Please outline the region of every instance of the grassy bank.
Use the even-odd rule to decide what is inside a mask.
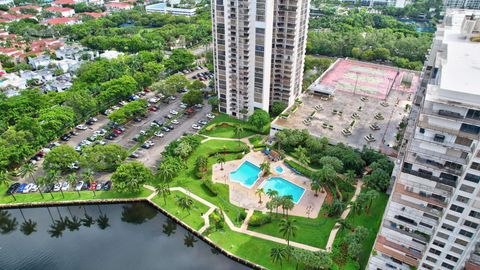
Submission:
[[[199,133],[207,136],[223,138],[242,138],[250,136],[258,133],[256,128],[247,122],[231,117],[225,114],[219,114],[202,129]],[[243,130],[238,137],[235,133],[235,126],[239,126],[243,128]],[[263,132],[269,132],[267,126]]]

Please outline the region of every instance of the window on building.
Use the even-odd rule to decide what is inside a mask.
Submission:
[[[474,229],[477,229],[478,225],[477,223],[467,220],[465,220],[464,223],[464,225]]]
[[[459,217],[449,214],[447,214],[445,218],[448,220],[456,223],[459,219]]]
[[[454,262],[457,262],[458,260],[458,258],[449,254],[447,256],[446,254],[446,259],[450,260]]]
[[[441,232],[437,232],[437,236],[443,239],[448,240],[449,236],[450,235]]]
[[[480,182],[480,176],[475,175],[470,173],[468,173],[466,174],[464,179],[471,182],[478,183]]]
[[[431,229],[434,227],[426,223],[422,222],[421,222],[418,224],[427,228]]]
[[[460,195],[459,194],[456,198],[456,202],[457,201],[467,204],[469,200],[468,198]]]
[[[445,247],[445,243],[441,242],[437,240],[436,239],[433,243],[433,244],[438,246],[442,248]]]
[[[460,190],[468,193],[473,193],[475,189],[476,188],[463,184],[462,184],[460,188]]]
[[[423,263],[422,266],[423,267],[426,269],[431,270],[435,269],[431,266],[427,264]]]
[[[419,131],[422,135],[423,134],[425,133],[425,129],[424,128],[420,128]]]
[[[435,142],[438,142],[443,143],[445,139],[445,136],[440,134],[435,134],[434,139]]]
[[[471,134],[475,134],[475,135],[480,133],[480,127],[474,125],[463,123],[462,124],[460,128],[460,131]]]
[[[454,204],[452,204],[450,208],[450,210],[452,210],[456,212],[461,213],[464,211],[464,207],[459,206]]]
[[[437,250],[433,248],[430,248],[429,251],[434,254],[438,256],[441,254],[441,251]]]
[[[455,143],[461,145],[462,145],[470,147],[473,142],[474,141],[468,138],[462,137],[456,137]]]
[[[479,219],[480,219],[480,212],[477,212],[473,210],[469,213],[469,216]]]
[[[463,252],[463,250],[456,247],[451,247],[450,251],[451,251],[457,254],[461,255]]]
[[[434,263],[438,262],[436,261],[438,260],[432,257],[428,256],[427,255],[426,260],[431,262]]]
[[[461,235],[463,235],[469,238],[471,238],[473,235],[473,233],[462,229],[459,231],[460,236]]]
[[[444,262],[443,264],[442,262],[442,267],[444,267],[448,269],[454,269],[454,266]]]
[[[448,225],[450,224],[443,223],[441,227],[442,228],[449,231],[453,231],[454,230],[454,226]]]
[[[458,237],[455,241],[455,243],[463,246],[467,246],[468,242],[463,240],[459,238]]]
[[[473,119],[480,120],[480,111],[471,109],[469,109],[467,113],[466,118],[468,118]]]

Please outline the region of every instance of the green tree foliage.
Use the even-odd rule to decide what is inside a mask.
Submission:
[[[338,172],[343,172],[343,162],[337,158],[335,157],[327,156],[325,156],[321,158],[320,159],[318,162],[322,167],[326,167],[324,166],[328,165],[332,166],[335,171]]]
[[[102,104],[110,104],[115,103],[127,98],[137,91],[139,87],[138,83],[136,82],[134,78],[128,75],[125,75],[118,78],[102,83],[101,86],[104,90],[99,94],[98,99]]]
[[[174,72],[183,70],[191,67],[193,64],[195,60],[195,56],[189,51],[185,49],[175,49],[167,60],[165,60],[165,66],[170,72]]]
[[[280,115],[287,107],[287,105],[285,103],[276,101],[277,102],[273,102],[271,110],[272,116],[275,116],[273,117]]]
[[[111,179],[113,183],[115,191],[123,193],[135,193],[140,191],[144,183],[153,180],[153,175],[151,170],[145,167],[142,163],[134,161],[135,162],[131,162],[125,163],[119,166],[116,171],[112,174]]]
[[[124,160],[128,157],[128,151],[119,145],[115,144],[108,144],[106,145],[96,145],[92,147],[88,147],[84,148],[83,152],[85,166],[90,167],[97,171],[114,171],[117,167],[121,165]]]
[[[73,90],[71,91],[67,91],[65,95],[65,105],[66,105],[72,108],[77,118],[81,119],[94,114],[97,110],[97,103],[96,99],[92,96],[90,92],[86,90]]]
[[[192,106],[196,104],[202,104],[203,102],[203,94],[201,91],[197,90],[191,90],[182,96],[182,102],[188,105],[188,106]]]
[[[46,154],[43,164],[44,171],[58,171],[64,173],[69,171],[72,163],[82,161],[80,154],[71,147],[67,145],[61,145],[54,148]]]
[[[108,117],[110,120],[119,124],[124,124],[130,120],[137,116],[145,115],[147,111],[148,104],[146,100],[142,99],[140,99],[131,102],[127,104],[119,109],[114,111],[110,114],[109,113]]]
[[[188,87],[189,90],[196,90],[200,91],[205,89],[206,87],[206,86],[202,81],[198,80],[193,80]]]
[[[152,90],[163,94],[167,96],[170,96],[175,94],[179,92],[189,85],[189,81],[188,80],[184,75],[180,74],[176,74],[168,77],[164,80],[155,83],[151,86]]]
[[[364,176],[363,179],[364,183],[370,188],[385,192],[390,184],[390,174],[386,173],[383,169],[376,169],[369,175]]]
[[[251,125],[255,126],[258,130],[264,130],[266,126],[268,126],[270,122],[270,115],[265,111],[260,109],[256,109],[253,114],[249,117],[248,121]]]

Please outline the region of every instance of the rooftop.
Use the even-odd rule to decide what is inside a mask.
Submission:
[[[440,29],[437,35],[446,46],[446,53],[444,53],[445,58],[442,63],[440,82],[440,88],[442,89],[470,94],[480,95],[480,81],[477,76],[480,74],[480,43],[476,42],[471,42],[469,38],[462,31],[462,23],[467,15],[476,14],[479,21],[480,11],[466,10],[453,10],[448,10],[446,16],[451,16],[451,25],[448,21],[443,29]]]

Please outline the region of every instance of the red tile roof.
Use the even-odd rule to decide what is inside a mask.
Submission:
[[[84,12],[82,13],[78,13],[78,15],[86,15],[90,16],[94,18],[98,18],[108,15],[105,13],[89,12]]]
[[[132,7],[132,5],[128,3],[116,2],[112,2],[105,4],[106,7],[121,8],[127,8]]]
[[[53,5],[73,5],[77,3],[73,0],[57,0],[51,3]]]
[[[48,7],[50,8],[46,8],[45,10],[53,12],[66,12],[74,10],[70,8],[58,7]]]
[[[9,10],[13,11],[18,12],[23,9],[34,9],[38,11],[42,9],[40,6],[28,5],[24,5],[26,6],[21,6],[13,7]]]
[[[60,18],[55,18],[49,19],[42,21],[42,24],[50,24],[50,25],[65,24],[70,22],[74,22],[78,20],[77,18],[71,17],[62,17]]]

